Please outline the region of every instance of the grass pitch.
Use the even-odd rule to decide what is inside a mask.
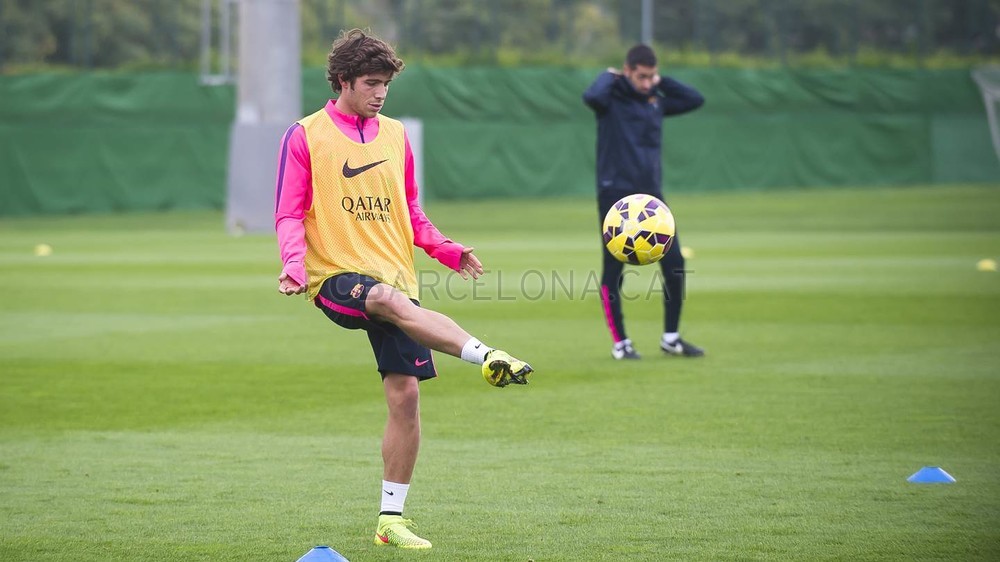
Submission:
[[[476,283],[463,282],[420,255],[424,305],[451,315],[481,340],[529,360],[537,370],[531,386],[499,390],[485,385],[474,366],[436,354],[439,379],[422,385],[424,442],[406,509],[435,548],[413,554],[371,545],[378,505],[384,404],[366,337],[337,328],[303,300],[277,295],[278,260],[273,236],[227,237],[218,213],[0,220],[0,561],[294,561],[314,545],[327,543],[353,561],[808,560],[997,560],[1000,545],[1000,274],[976,271],[979,258],[1000,258],[1000,188],[989,186],[680,196],[672,200],[683,244],[694,249],[682,331],[709,352],[701,361],[662,357],[656,348],[663,314],[652,268],[633,268],[626,285],[625,321],[643,361],[614,362],[594,285],[599,265],[596,205],[589,200],[431,203],[426,210],[446,235],[475,247],[490,274]],[[924,465],[939,465],[959,480],[951,485],[914,485],[905,479]],[[40,242],[52,245],[52,256],[32,255]]]

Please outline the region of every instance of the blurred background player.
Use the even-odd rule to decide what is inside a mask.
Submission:
[[[293,124],[284,135],[280,150],[275,220],[283,268],[279,278],[279,291],[287,295],[304,293],[333,321],[344,328],[366,330],[381,374],[388,408],[388,419],[382,445],[384,465],[381,508],[374,543],[409,548],[431,548],[431,543],[408,530],[412,522],[401,517],[419,447],[420,433],[418,381],[436,377],[431,348],[479,365],[485,378],[493,385],[526,384],[532,367],[473,338],[447,316],[419,307],[413,260],[414,245],[424,249],[430,256],[465,277],[477,278],[484,270],[472,250],[444,237],[427,218],[418,204],[413,155],[401,122],[379,115],[391,82],[405,66],[388,44],[356,28],[339,36],[328,55],[327,77],[337,97],[320,110]]]
[[[607,212],[619,198],[637,193],[650,194],[664,201],[661,188],[661,131],[663,117],[686,113],[703,105],[704,97],[693,88],[658,73],[656,55],[648,45],[637,45],[629,50],[622,71],[611,68],[597,77],[583,95],[584,102],[594,111],[597,121],[597,168],[598,222],[602,223]],[[665,325],[660,344],[662,351],[672,355],[698,357],[705,354],[702,349],[680,338],[679,325],[685,284],[685,265],[679,240],[676,235],[669,251],[659,262],[664,280]],[[626,334],[620,296],[624,264],[603,249],[601,296],[604,314],[614,342],[612,354],[615,359],[640,359],[639,354]]]

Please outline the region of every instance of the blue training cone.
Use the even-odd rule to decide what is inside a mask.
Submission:
[[[909,477],[906,481],[913,483],[953,483],[957,480],[940,467],[932,466],[926,466],[921,469]]]
[[[336,551],[327,546],[317,546],[298,559],[298,562],[349,562],[348,560]]]

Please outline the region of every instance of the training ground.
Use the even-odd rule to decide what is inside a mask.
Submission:
[[[491,388],[472,365],[436,353],[439,379],[422,385],[423,444],[406,511],[435,546],[430,552],[404,553],[371,545],[378,505],[385,404],[365,334],[338,329],[306,301],[277,294],[278,253],[273,236],[228,237],[219,212],[0,220],[0,561],[293,561],[316,544],[328,544],[353,561],[950,560],[1000,560],[1000,274],[975,268],[981,258],[1000,259],[1000,185],[685,195],[670,200],[691,259],[682,333],[709,353],[700,361],[665,357],[656,349],[663,315],[652,267],[627,269],[625,317],[642,362],[615,362],[592,278],[599,264],[596,204],[587,198],[427,204],[427,213],[448,236],[475,247],[489,274],[473,285],[419,254],[425,306],[447,313],[480,339],[528,360],[538,371],[529,387]],[[958,480],[952,484],[911,484],[905,479],[924,466],[941,466]],[[51,256],[35,256],[38,244],[51,245]]]

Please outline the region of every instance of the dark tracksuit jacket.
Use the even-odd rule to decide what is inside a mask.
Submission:
[[[600,224],[613,204],[622,197],[636,193],[645,193],[663,199],[661,184],[661,146],[663,118],[692,111],[703,105],[705,99],[697,90],[664,75],[649,94],[640,94],[624,76],[603,72],[583,94],[583,102],[594,111],[598,126],[596,178]],[[669,251],[659,263],[664,277],[665,332],[677,332],[683,295],[684,273],[684,260],[680,252],[680,244],[676,237]],[[603,254],[602,303],[606,320],[614,342],[626,339],[620,299],[623,265],[605,250]]]

